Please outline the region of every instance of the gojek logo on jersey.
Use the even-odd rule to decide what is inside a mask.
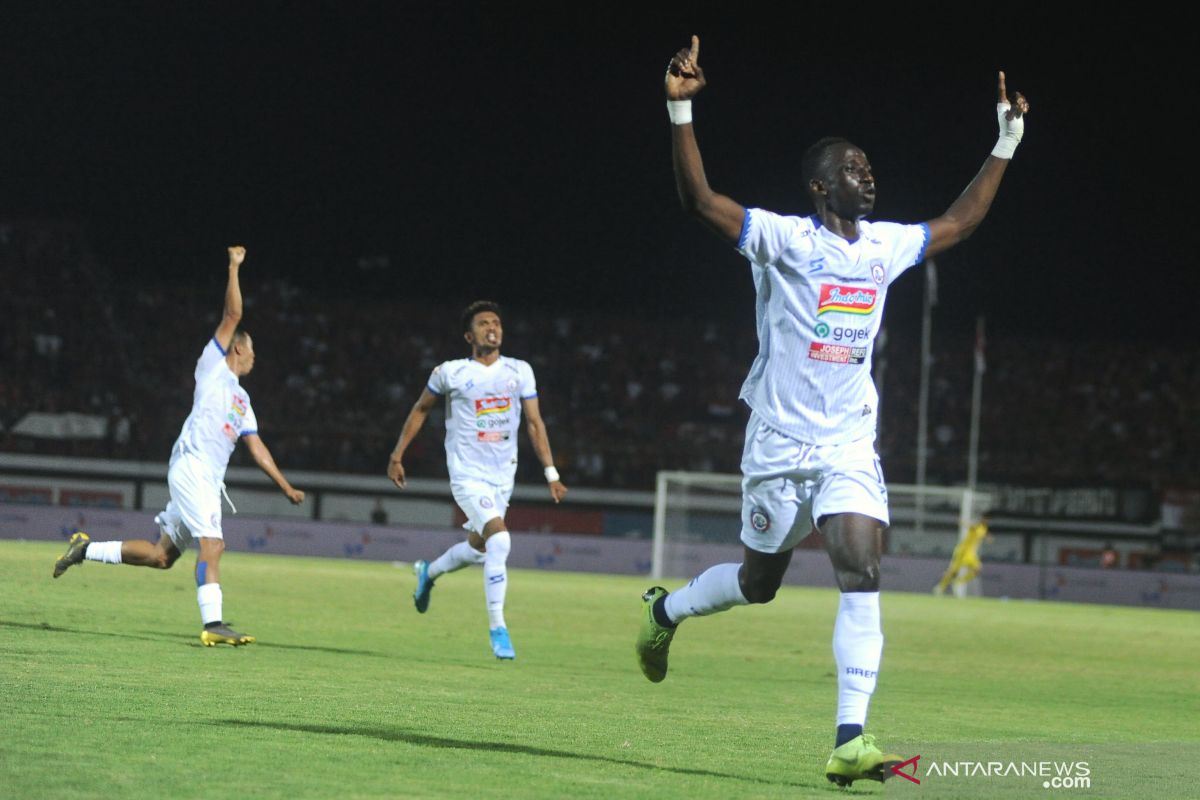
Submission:
[[[867,287],[855,287],[832,284],[822,284],[820,288],[817,311],[818,316],[828,313],[841,313],[859,315],[869,315],[875,310],[877,299],[877,289]]]

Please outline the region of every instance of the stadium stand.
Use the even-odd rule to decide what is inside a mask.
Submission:
[[[193,361],[216,322],[219,270],[191,284],[122,286],[91,257],[81,228],[56,222],[0,222],[0,262],[8,283],[0,301],[5,369],[0,372],[0,449],[14,452],[163,460],[187,413]],[[605,315],[587,311],[557,312],[513,307],[506,310],[505,352],[530,359],[541,378],[542,407],[564,478],[570,485],[650,489],[657,469],[737,472],[746,412],[735,396],[756,348],[752,314],[705,322],[700,332],[676,319]],[[1135,484],[1152,488],[1185,485],[1200,471],[1200,423],[1190,409],[1200,392],[1200,351],[1157,344],[1054,341],[993,335],[988,342],[980,466],[982,480],[1035,483]],[[248,384],[276,458],[293,469],[380,473],[402,422],[434,364],[465,351],[457,328],[458,306],[373,297],[329,298],[277,279],[247,280],[247,323],[260,357]],[[944,336],[936,347],[931,391],[929,480],[953,484],[965,476],[972,362],[969,335],[953,344]],[[918,355],[916,338],[891,332],[882,408],[880,450],[890,481],[909,482],[914,474]],[[103,439],[25,436],[12,428],[31,413],[97,415],[107,422]],[[410,473],[435,478],[446,474],[439,436],[420,437],[408,455]],[[517,480],[541,480],[535,459],[522,437],[523,464]]]

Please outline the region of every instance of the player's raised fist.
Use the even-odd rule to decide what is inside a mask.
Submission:
[[[1004,71],[998,72],[998,103],[1002,105],[1008,105],[1009,107],[1005,115],[1007,121],[1011,121],[1015,118],[1019,118],[1025,115],[1029,110],[1029,104],[1026,98],[1019,92],[1015,92],[1015,99],[1010,103],[1006,87],[1006,77]]]
[[[686,100],[695,96],[706,84],[703,72],[698,63],[700,42],[698,36],[693,35],[690,48],[681,49],[671,60],[665,78],[665,89],[668,100]]]
[[[245,259],[246,251],[245,247],[241,246],[232,246],[227,248],[229,256],[230,265],[236,266],[240,266]]]

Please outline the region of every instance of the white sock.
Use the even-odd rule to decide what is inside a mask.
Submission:
[[[90,542],[85,553],[85,559],[95,561],[107,563],[118,564],[122,563],[121,552],[122,541],[107,541],[105,542]]]
[[[879,592],[842,592],[833,635],[833,648],[838,671],[838,698],[837,725],[852,724],[865,725],[869,701],[876,686],[884,640],[880,623]]]
[[[490,628],[506,627],[504,617],[504,607],[507,584],[506,563],[511,547],[510,534],[506,531],[500,531],[489,536],[486,541],[486,549],[483,560],[484,566],[484,584]]]
[[[469,543],[464,541],[454,545],[428,565],[428,574],[431,580],[443,574],[459,570],[468,566],[485,562],[485,555],[469,545]]]
[[[748,602],[741,590],[738,577],[741,564],[727,563],[713,566],[695,578],[685,586],[668,594],[664,602],[664,608],[669,618],[677,623],[689,617],[710,615]]]
[[[218,583],[206,583],[197,588],[197,597],[203,624],[207,624],[222,621],[222,591]]]

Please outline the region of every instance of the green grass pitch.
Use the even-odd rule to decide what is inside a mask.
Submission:
[[[412,572],[389,564],[230,553],[222,563],[226,618],[260,642],[244,648],[201,648],[190,554],[168,573],[88,562],[52,582],[49,572],[60,546],[0,541],[0,797],[230,797],[781,798],[854,796],[1200,798],[1200,779],[1192,759],[1200,740],[1200,616],[1191,612],[883,594],[885,658],[868,728],[888,750],[919,756],[919,786],[899,778],[837,790],[822,775],[832,741],[836,689],[830,641],[837,596],[832,590],[784,589],[774,603],[684,623],[675,641],[668,680],[655,686],[641,677],[631,650],[646,578],[512,571],[507,616],[519,659],[500,663],[490,655],[478,568],[442,577],[424,617],[411,608]],[[1046,789],[1040,778],[928,775],[930,762],[1088,762],[1091,788]]]

